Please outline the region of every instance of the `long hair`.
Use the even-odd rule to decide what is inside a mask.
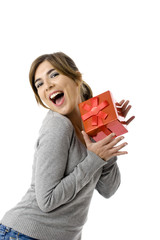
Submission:
[[[80,83],[80,94],[82,102],[89,99],[93,97],[93,95],[92,91],[90,87],[87,83],[82,80],[82,75],[79,71],[76,65],[72,59],[68,56],[62,52],[56,52],[52,54],[45,54],[40,56],[34,60],[30,68],[29,77],[30,83],[34,93],[37,103],[41,105],[46,108],[47,108],[43,103],[40,98],[38,94],[37,89],[35,86],[34,82],[35,78],[35,74],[36,70],[41,63],[47,60],[47,61],[51,63],[52,66],[54,66],[54,68],[62,74],[70,78],[79,83]]]

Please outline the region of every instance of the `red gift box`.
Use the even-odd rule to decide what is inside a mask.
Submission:
[[[125,119],[124,118],[121,114],[121,106],[116,105],[116,104],[110,91],[107,91],[103,93],[86,101],[79,104],[80,114],[81,112],[81,117],[83,121],[84,128],[86,133],[90,136],[96,141],[98,141],[102,139],[108,135],[113,132],[118,136],[128,132],[126,128],[126,126],[124,126]]]

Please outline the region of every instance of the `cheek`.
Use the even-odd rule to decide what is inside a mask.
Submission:
[[[44,94],[40,91],[38,91],[38,95],[40,98],[40,99],[44,101],[45,99]]]
[[[77,103],[79,99],[79,91],[78,93],[77,89],[73,89],[72,91],[71,98],[72,102],[77,104]]]
[[[42,95],[40,91],[38,91],[38,95],[40,99],[42,99]]]

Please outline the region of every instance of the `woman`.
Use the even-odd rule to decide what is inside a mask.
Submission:
[[[81,74],[71,58],[61,52],[56,53],[44,55],[39,57],[32,63],[30,71],[30,82],[36,98],[37,102],[43,106],[49,108],[49,110],[43,122],[36,145],[33,167],[31,186],[21,201],[14,208],[7,212],[1,221],[0,230],[0,239],[29,239],[52,240],[80,240],[82,229],[86,219],[91,199],[94,189],[97,189],[100,194],[107,198],[111,197],[120,185],[120,173],[116,162],[117,156],[126,154],[128,152],[120,150],[128,143],[119,143],[124,137],[113,138],[113,133],[97,143],[91,141],[87,134],[83,131],[83,127],[78,106],[79,103],[92,97],[92,92],[90,88],[82,79]],[[127,102],[122,101],[123,107],[123,114],[125,117],[130,109]],[[133,120],[132,116],[127,123]]]

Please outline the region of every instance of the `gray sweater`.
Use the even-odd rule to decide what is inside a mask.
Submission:
[[[120,175],[115,157],[106,162],[93,153],[87,150],[77,137],[72,124],[68,118],[49,110],[43,122],[36,145],[33,166],[32,179],[30,188],[22,199],[14,208],[7,212],[1,221],[2,224],[12,228],[17,231],[34,238],[42,240],[80,240],[83,226],[86,221],[88,211],[92,195],[95,188],[97,189],[100,194],[107,198],[114,194],[120,183]]]

